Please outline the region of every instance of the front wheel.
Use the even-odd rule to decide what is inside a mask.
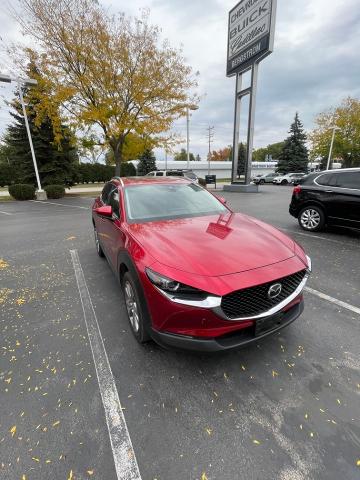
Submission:
[[[281,183],[281,185],[287,185],[288,183],[288,181],[286,180],[282,180]]]
[[[129,272],[126,272],[124,276],[122,281],[122,285],[124,296],[128,317],[132,332],[139,343],[144,343],[150,340],[150,336],[146,330],[145,324],[146,318],[146,313],[144,305],[141,303],[137,288]]]
[[[323,211],[320,207],[314,206],[310,206],[303,208],[300,212],[298,216],[298,220],[299,224],[304,230],[313,232],[322,230],[325,225],[325,216]]]
[[[262,179],[262,180],[259,181],[259,184],[262,185],[266,182]]]

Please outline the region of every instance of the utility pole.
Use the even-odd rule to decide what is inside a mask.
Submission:
[[[210,125],[207,129],[208,150],[208,175],[210,175],[210,168],[211,150],[211,145],[213,141],[214,135],[214,126],[210,127]]]

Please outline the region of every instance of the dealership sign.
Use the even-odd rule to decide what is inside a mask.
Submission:
[[[275,18],[276,0],[241,0],[229,13],[228,47],[227,68],[227,75],[229,76],[246,69],[256,61],[261,59],[273,51]]]

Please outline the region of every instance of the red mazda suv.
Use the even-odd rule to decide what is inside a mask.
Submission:
[[[300,245],[273,227],[247,215],[232,212],[225,204],[225,200],[217,197],[198,185],[184,178],[168,177],[144,177],[124,178],[114,177],[104,188],[100,197],[95,200],[92,210],[95,241],[98,254],[106,257],[122,286],[129,320],[133,334],[140,343],[153,339],[161,346],[208,352],[232,349],[256,341],[283,328],[295,320],[303,311],[303,290],[311,270],[311,262]]]

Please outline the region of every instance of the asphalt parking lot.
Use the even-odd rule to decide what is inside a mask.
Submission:
[[[143,347],[137,344],[128,326],[122,294],[110,267],[95,253],[90,216],[91,198],[69,198],[46,202],[0,202],[0,478],[6,480],[84,479],[117,480],[115,464],[122,460],[113,456],[114,446],[110,441],[101,395],[70,251],[77,252],[99,326],[133,447],[127,454],[135,453],[142,480],[234,480],[331,480],[360,479],[360,233],[337,229],[315,234],[305,233],[287,212],[292,188],[264,186],[258,195],[224,194],[233,209],[258,217],[282,229],[302,244],[313,261],[313,274],[308,284],[305,313],[290,327],[258,344],[234,352],[209,356],[161,350],[153,342]]]

